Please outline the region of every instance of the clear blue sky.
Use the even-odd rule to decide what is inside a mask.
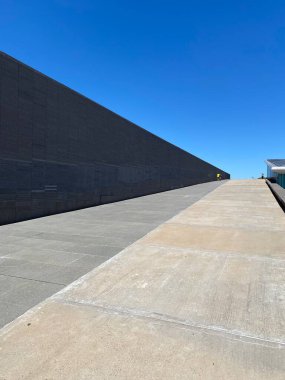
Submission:
[[[285,1],[276,0],[174,1],[138,1],[54,0],[48,1],[0,0],[0,49],[57,80],[65,84],[165,139],[202,158],[230,172],[233,178],[257,177],[265,169],[264,158],[285,158]]]

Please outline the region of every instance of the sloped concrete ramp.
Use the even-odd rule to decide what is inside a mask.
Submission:
[[[102,265],[25,314],[1,330],[0,380],[31,379],[132,379],[259,379],[285,379],[285,327],[284,323],[285,279],[285,216],[264,181],[259,180],[228,182],[127,248]]]
[[[13,320],[31,308],[65,287],[115,255],[182,210],[196,202],[224,182],[215,181],[150,195],[118,202],[35,219],[27,221],[0,226],[0,328]]]

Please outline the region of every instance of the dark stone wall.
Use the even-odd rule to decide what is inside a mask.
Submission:
[[[229,178],[228,174],[150,133],[85,97],[1,52],[0,53],[0,224],[8,223],[65,211],[96,205],[214,180],[218,171],[225,178]]]

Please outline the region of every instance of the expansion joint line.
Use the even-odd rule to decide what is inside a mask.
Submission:
[[[7,274],[3,273],[0,273],[0,276],[14,278],[16,278],[31,281],[36,282],[49,284],[62,286],[66,286],[66,284],[53,282],[49,281],[47,281],[35,279],[24,277],[12,275]]]
[[[231,340],[268,347],[279,349],[285,349],[285,341],[277,339],[268,339],[260,337],[241,331],[228,329],[221,326],[209,325],[202,324],[189,320],[180,319],[164,314],[135,309],[128,308],[111,305],[101,304],[98,302],[87,302],[82,300],[78,301],[69,300],[58,296],[53,296],[54,301],[74,306],[81,306],[93,308],[100,312],[113,315],[123,315],[131,318],[148,319],[155,323],[163,323],[172,325],[174,327],[187,330],[193,330],[197,332],[205,333],[211,335],[223,336]]]

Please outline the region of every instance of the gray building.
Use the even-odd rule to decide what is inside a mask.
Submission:
[[[221,173],[223,179],[230,178],[229,174],[167,142],[87,98],[7,55],[0,52],[0,224],[8,223],[130,198],[204,182],[216,180],[216,174]]]
[[[265,162],[267,166],[267,177],[270,178],[274,178],[279,185],[284,188],[285,188],[285,159],[267,159]]]

